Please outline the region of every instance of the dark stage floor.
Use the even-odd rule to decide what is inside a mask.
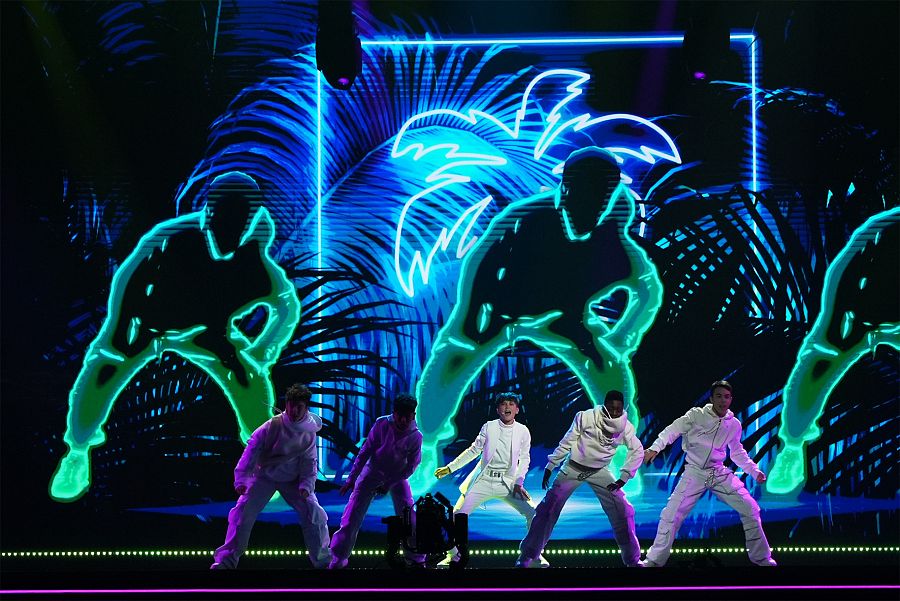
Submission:
[[[52,557],[3,557],[1,577],[3,598],[140,599],[170,598],[227,599],[259,598],[278,599],[645,599],[855,599],[900,599],[900,550],[893,548],[818,551],[776,550],[779,568],[760,568],[750,565],[741,549],[717,549],[676,553],[665,569],[624,569],[611,549],[595,549],[548,552],[552,568],[520,570],[509,567],[515,558],[511,547],[479,548],[464,571],[411,569],[392,571],[374,550],[368,555],[356,555],[350,568],[337,572],[310,569],[302,551],[250,553],[242,562],[241,569],[229,572],[208,571],[209,553],[198,551],[183,555],[92,555]]]

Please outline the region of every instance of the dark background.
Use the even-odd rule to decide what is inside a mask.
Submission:
[[[0,544],[4,549],[40,547],[54,541],[67,548],[89,539],[110,547],[133,544],[138,531],[143,545],[172,545],[176,539],[210,547],[219,543],[223,527],[189,517],[170,517],[162,529],[158,517],[124,512],[112,498],[155,498],[171,483],[164,464],[137,438],[133,459],[143,467],[130,475],[112,470],[102,496],[64,506],[50,501],[45,488],[61,449],[65,399],[85,349],[70,337],[74,317],[104,307],[106,295],[95,283],[109,278],[100,260],[88,261],[77,245],[79,233],[70,228],[73,207],[58,201],[64,173],[75,181],[89,173],[97,194],[128,194],[121,229],[110,254],[121,259],[145,231],[172,213],[170,199],[205,149],[209,124],[224,111],[253,61],[240,58],[212,61],[209,17],[217,8],[217,2],[170,3],[156,7],[158,26],[165,29],[156,60],[124,70],[103,53],[95,24],[103,4],[2,2],[2,14],[2,189],[2,306],[2,366],[0,372],[2,391],[2,497],[0,501]],[[363,2],[374,19],[388,24],[398,18],[415,31],[438,31],[444,35],[683,31],[696,21],[722,23],[736,29],[755,29],[761,40],[761,86],[805,88],[838,102],[847,119],[865,130],[882,153],[884,189],[898,190],[898,6],[897,2],[434,2]],[[702,94],[686,80],[662,87],[666,105],[692,112],[702,106]],[[608,106],[632,106],[643,101],[652,114],[654,101],[638,97],[643,82],[635,75],[634,87],[622,86],[594,100]],[[814,152],[796,165],[797,172],[812,179],[826,176]],[[206,482],[211,497],[229,490],[221,466]],[[217,417],[212,404],[197,403],[191,418],[199,423]],[[896,354],[890,354],[872,369],[892,369],[896,384]],[[812,128],[807,134],[812,147],[828,133]],[[313,41],[308,28],[297,32],[297,45]],[[235,453],[237,442],[229,440],[220,447]],[[273,536],[281,536],[278,526],[262,526]],[[859,527],[849,522],[844,529],[848,536]],[[84,278],[85,269],[100,271]]]

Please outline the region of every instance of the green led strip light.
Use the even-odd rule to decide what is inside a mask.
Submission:
[[[125,557],[169,557],[212,556],[213,550],[99,550],[97,551],[22,551],[0,552],[0,558],[53,558],[64,557],[68,558]],[[900,552],[900,546],[786,546],[771,548],[774,553],[892,553]],[[564,548],[566,549],[548,549],[543,552],[547,555],[620,555],[619,549]],[[728,553],[746,553],[744,547],[716,547],[714,548],[674,548],[672,553],[683,554]],[[267,549],[269,550],[248,550],[245,555],[254,556],[278,557],[285,556],[306,556],[306,550]],[[518,555],[518,549],[470,549],[470,555],[494,556],[499,555]],[[385,553],[383,549],[357,549],[351,553],[355,556],[380,556]]]

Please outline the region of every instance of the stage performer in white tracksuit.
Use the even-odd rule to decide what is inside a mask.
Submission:
[[[624,412],[624,397],[621,391],[607,391],[603,406],[577,413],[570,428],[548,459],[543,478],[543,488],[547,490],[553,469],[560,466],[559,473],[553,485],[538,506],[529,531],[521,543],[516,567],[535,567],[534,559],[547,543],[566,502],[578,487],[585,481],[591,486],[610,522],[625,566],[639,567],[640,549],[635,532],[634,509],[621,489],[635,474],[643,458],[643,448]],[[608,466],[620,445],[626,445],[627,453],[618,478],[613,475]]]
[[[234,569],[247,547],[251,531],[258,515],[277,491],[297,513],[310,559],[314,566],[319,568],[327,566],[331,555],[328,546],[327,516],[314,494],[317,471],[317,433],[322,427],[321,417],[307,411],[311,394],[307,386],[295,384],[288,389],[285,396],[285,411],[267,421],[253,432],[235,469],[235,490],[240,496],[234,508],[229,512],[226,540],[216,551],[211,569]]]
[[[649,464],[659,453],[681,436],[682,448],[686,455],[684,472],[661,514],[657,534],[643,564],[648,567],[661,567],[667,562],[677,533],[682,523],[699,499],[709,490],[739,513],[744,530],[749,558],[755,565],[776,566],[762,526],[759,506],[735,474],[722,464],[728,448],[732,461],[762,484],[767,477],[749,457],[741,442],[742,426],[729,409],[732,401],[732,385],[721,379],[710,386],[710,403],[701,408],[694,407],[663,430],[645,454],[645,462]]]
[[[371,429],[352,466],[347,480],[340,490],[341,496],[352,490],[340,522],[340,528],[334,533],[331,543],[332,559],[329,569],[341,569],[346,567],[360,528],[371,503],[377,494],[391,493],[395,515],[402,516],[404,510],[414,504],[408,480],[421,461],[422,435],[415,422],[416,398],[408,394],[400,394],[394,399],[392,415],[379,417]],[[413,563],[423,563],[424,556],[406,552],[407,559]]]
[[[504,391],[494,398],[499,419],[490,421],[484,424],[474,442],[447,465],[439,468],[434,473],[435,477],[442,478],[463,467],[480,455],[480,460],[460,487],[461,494],[454,508],[454,512],[469,515],[477,507],[490,500],[501,499],[521,514],[529,527],[534,514],[535,504],[524,487],[524,482],[530,463],[531,434],[527,427],[514,420],[520,411],[518,394]],[[438,566],[443,568],[460,558],[454,548],[448,555]],[[540,557],[545,568],[550,565]]]

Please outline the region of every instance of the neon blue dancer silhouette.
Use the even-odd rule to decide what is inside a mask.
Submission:
[[[628,234],[636,211],[633,196],[623,181],[615,156],[603,149],[592,147],[573,152],[566,162],[560,187],[511,204],[496,217],[462,264],[455,308],[438,333],[418,384],[417,395],[420,400],[419,425],[424,437],[422,462],[412,482],[417,491],[426,489],[439,462],[439,448],[455,437],[454,415],[467,389],[484,366],[504,348],[512,347],[517,340],[528,340],[561,360],[577,377],[594,407],[603,403],[605,392],[612,389],[624,391],[634,424],[639,422],[634,400],[637,385],[629,362],[662,303],[663,287],[656,270],[646,253]],[[599,304],[621,292],[628,298],[625,307],[612,327],[595,312]]]
[[[900,349],[900,313],[897,302],[900,297],[900,253],[900,206],[873,216],[854,232],[845,246],[827,269],[824,280],[821,310],[813,326],[801,345],[797,359],[783,392],[782,420],[778,435],[783,445],[777,456],[767,482],[767,490],[777,494],[790,493],[803,485],[807,478],[804,445],[820,438],[821,430],[816,424],[832,392],[850,368],[867,352],[874,352],[878,344]]]
[[[204,209],[160,223],[144,236],[113,276],[106,320],[87,351],[83,365],[70,394],[65,441],[68,448],[51,480],[50,495],[58,501],[71,502],[85,493],[91,484],[90,449],[106,442],[103,427],[119,394],[143,367],[166,352],[177,353],[202,369],[220,386],[235,412],[242,442],[247,440],[254,430],[271,416],[274,397],[269,371],[289,341],[300,318],[300,305],[294,286],[268,253],[274,239],[274,222],[261,202],[261,193],[255,181],[244,173],[232,172],[217,177],[207,189]],[[261,309],[265,312],[265,323],[258,333],[245,333],[241,328],[241,319]]]

